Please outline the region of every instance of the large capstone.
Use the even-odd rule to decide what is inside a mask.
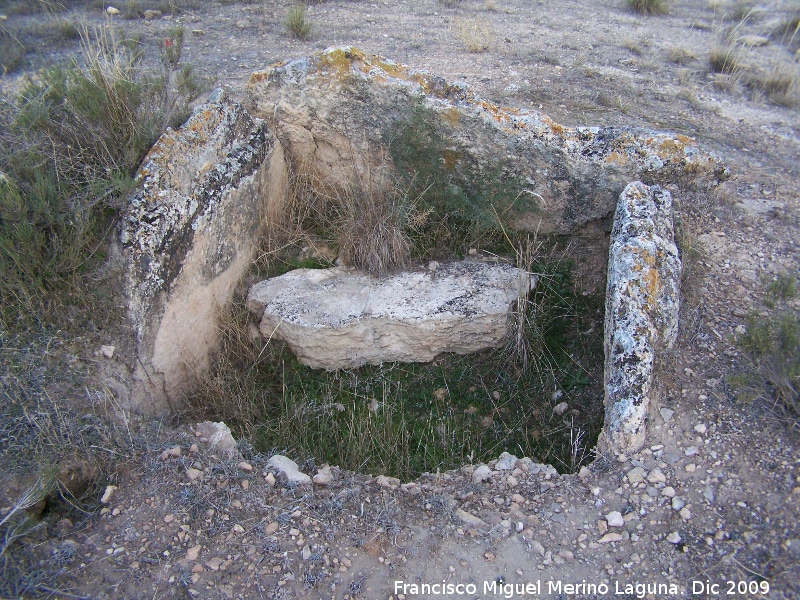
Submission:
[[[686,136],[635,128],[563,126],[537,110],[498,106],[479,97],[464,83],[447,81],[442,78],[351,47],[334,47],[296,61],[278,63],[252,75],[248,87],[252,113],[275,124],[276,134],[295,163],[304,166],[329,185],[346,184],[355,174],[373,172],[390,165],[425,182],[447,181],[447,191],[455,200],[467,194],[470,203],[487,208],[513,204],[504,216],[514,219],[516,227],[542,233],[593,235],[605,239],[603,230],[588,226],[613,215],[618,197],[629,181],[640,180],[647,184],[685,183],[692,185],[712,185],[729,175],[720,159],[700,149],[696,141]]]
[[[673,237],[672,199],[669,192],[657,186],[649,187],[640,182],[633,182],[627,186],[620,196],[616,210],[610,245],[605,318],[605,398],[606,412],[605,435],[612,451],[619,453],[636,452],[644,445],[647,411],[653,392],[654,364],[657,353],[671,347],[677,337],[680,294],[681,264]]]
[[[528,296],[533,280],[527,272],[505,264],[474,262],[456,262],[442,265],[434,271],[419,269],[376,278],[364,273],[335,268],[322,270],[300,269],[260,282],[251,288],[247,299],[248,308],[260,318],[260,330],[265,337],[283,339],[302,363],[311,367],[332,370],[393,361],[426,362],[445,352],[467,354],[502,345],[507,336],[511,312],[520,296]]]

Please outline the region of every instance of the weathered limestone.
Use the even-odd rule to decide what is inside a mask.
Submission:
[[[312,169],[317,176],[330,183],[339,183],[359,173],[387,166],[429,175],[437,167],[455,189],[473,196],[515,198],[517,226],[533,230],[570,234],[613,213],[617,198],[627,183],[638,178],[646,183],[687,182],[712,184],[727,176],[726,168],[717,158],[700,150],[692,138],[638,129],[599,127],[565,128],[541,113],[529,110],[502,108],[479,98],[464,84],[447,82],[443,79],[349,47],[327,49],[308,58],[274,65],[252,75],[248,87],[254,114],[275,119],[277,135],[296,163]],[[399,156],[407,157],[406,164],[393,164]],[[604,237],[602,228],[590,234]]]
[[[501,345],[506,338],[511,307],[520,295],[527,295],[531,288],[531,278],[526,272],[505,264],[474,262],[442,264],[436,271],[423,270],[404,272],[376,279],[366,274],[336,268],[323,270],[299,269],[257,284],[251,288],[247,299],[248,308],[261,318],[260,329],[264,337],[284,339],[301,362],[312,367],[332,370],[393,361],[426,362],[445,352],[465,354]]]
[[[623,452],[642,446],[655,354],[672,344],[676,333],[680,266],[672,237],[670,195],[657,186],[673,182],[685,188],[711,186],[728,177],[725,166],[688,137],[636,129],[562,126],[537,111],[502,108],[482,100],[466,87],[350,48],[333,48],[299,61],[275,65],[250,77],[248,111],[216,94],[178,132],[168,131],[151,151],[139,172],[140,188],[133,196],[120,234],[127,263],[126,294],[137,345],[134,404],[140,411],[163,411],[189,389],[195,372],[205,371],[217,342],[217,317],[252,262],[257,241],[269,223],[282,219],[288,187],[287,164],[308,169],[326,184],[346,183],[378,173],[388,182],[406,174],[444,187],[456,197],[504,213],[520,228],[592,238],[604,251],[609,219],[617,207],[609,261],[606,325],[606,444]],[[429,321],[413,312],[396,319],[403,305],[398,293],[376,312],[374,280],[339,271],[336,277],[349,282],[351,308],[334,318],[316,306],[317,314],[291,312],[263,315],[261,332],[283,336],[306,364],[330,369],[391,360],[429,360],[441,352],[470,352],[502,343],[508,311],[520,288],[484,282],[482,289],[498,295],[500,311],[454,324],[449,313],[467,315],[466,302],[456,310],[433,307]],[[288,306],[288,300],[264,284],[260,304]],[[309,278],[304,285],[323,288],[331,282],[312,281],[329,275],[316,271],[288,275]],[[335,320],[356,338],[320,336]],[[379,313],[392,322],[386,334],[367,327]],[[448,270],[413,275],[436,283]],[[514,211],[502,212],[503,200],[511,198]]]
[[[147,412],[161,412],[189,387],[194,372],[207,369],[209,353],[217,344],[217,316],[219,308],[226,305],[242,275],[250,268],[264,221],[280,213],[286,194],[287,178],[281,146],[276,144],[264,122],[251,116],[238,105],[228,103],[217,93],[211,103],[199,107],[179,131],[168,130],[148,154],[136,177],[142,183],[131,199],[120,236],[127,263],[128,312],[136,334],[137,354],[133,400],[135,408]]]
[[[656,186],[651,188],[637,181],[628,185],[620,196],[615,215],[609,254],[605,320],[605,401],[606,411],[604,435],[613,453],[637,452],[644,444],[647,409],[653,389],[653,370],[656,353],[671,347],[677,336],[680,295],[681,264],[673,238],[672,200],[669,192]]]

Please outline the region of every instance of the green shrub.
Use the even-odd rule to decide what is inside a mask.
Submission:
[[[288,9],[284,23],[287,31],[292,37],[303,40],[307,38],[312,29],[312,24],[308,18],[306,5],[302,4],[296,4]]]
[[[65,300],[64,290],[76,291],[75,280],[102,255],[101,238],[120,198],[132,187],[132,178],[143,156],[167,125],[176,125],[176,115],[185,116],[187,104],[198,90],[183,83],[176,95],[173,83],[184,80],[173,71],[157,74],[143,72],[138,63],[106,28],[90,41],[87,33],[83,45],[84,66],[74,62],[65,67],[51,67],[29,82],[16,99],[5,99],[0,106],[0,294],[3,324],[10,327],[20,318],[43,314],[54,301],[58,305]]]
[[[662,14],[667,12],[667,6],[665,0],[627,0],[629,7],[636,12],[643,14]]]

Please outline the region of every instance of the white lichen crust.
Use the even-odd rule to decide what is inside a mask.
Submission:
[[[649,187],[640,182],[633,182],[627,186],[620,196],[616,210],[610,244],[605,317],[605,404],[606,408],[605,435],[614,453],[636,452],[644,445],[647,410],[653,389],[653,370],[656,353],[671,347],[677,336],[680,294],[681,263],[673,237],[672,199],[669,192],[657,186]]]

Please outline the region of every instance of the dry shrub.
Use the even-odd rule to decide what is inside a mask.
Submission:
[[[407,200],[404,194],[397,189],[379,187],[378,189],[346,189],[341,195],[336,228],[341,259],[346,263],[375,275],[380,275],[406,267],[409,263],[411,252],[411,242],[405,231],[405,217],[407,209]]]
[[[636,12],[643,14],[662,14],[667,12],[667,6],[665,0],[627,0],[629,7]]]
[[[771,101],[776,104],[791,107],[797,102],[792,93],[797,87],[797,71],[793,66],[782,63],[774,63],[767,71],[754,74],[748,78],[747,85],[753,90],[762,93]]]
[[[721,73],[730,74],[741,71],[742,66],[739,61],[739,57],[741,50],[738,51],[733,47],[726,45],[715,45],[712,49],[709,56],[709,64],[710,68],[713,73]]]
[[[331,262],[337,253],[342,263],[378,276],[409,266],[412,244],[406,230],[413,225],[414,205],[406,191],[384,177],[378,177],[369,172],[362,177],[354,173],[351,183],[334,185],[324,181],[307,168],[302,167],[295,170],[291,176],[289,201],[281,221],[272,223],[267,238],[266,263],[280,256],[287,248],[299,246],[310,248],[313,255]]]
[[[668,58],[670,62],[680,65],[685,65],[691,63],[697,59],[696,55],[690,51],[680,47],[670,47],[668,51]]]
[[[470,53],[479,53],[489,50],[494,37],[494,31],[491,25],[485,21],[477,18],[464,18],[457,20],[456,25],[457,36]]]

